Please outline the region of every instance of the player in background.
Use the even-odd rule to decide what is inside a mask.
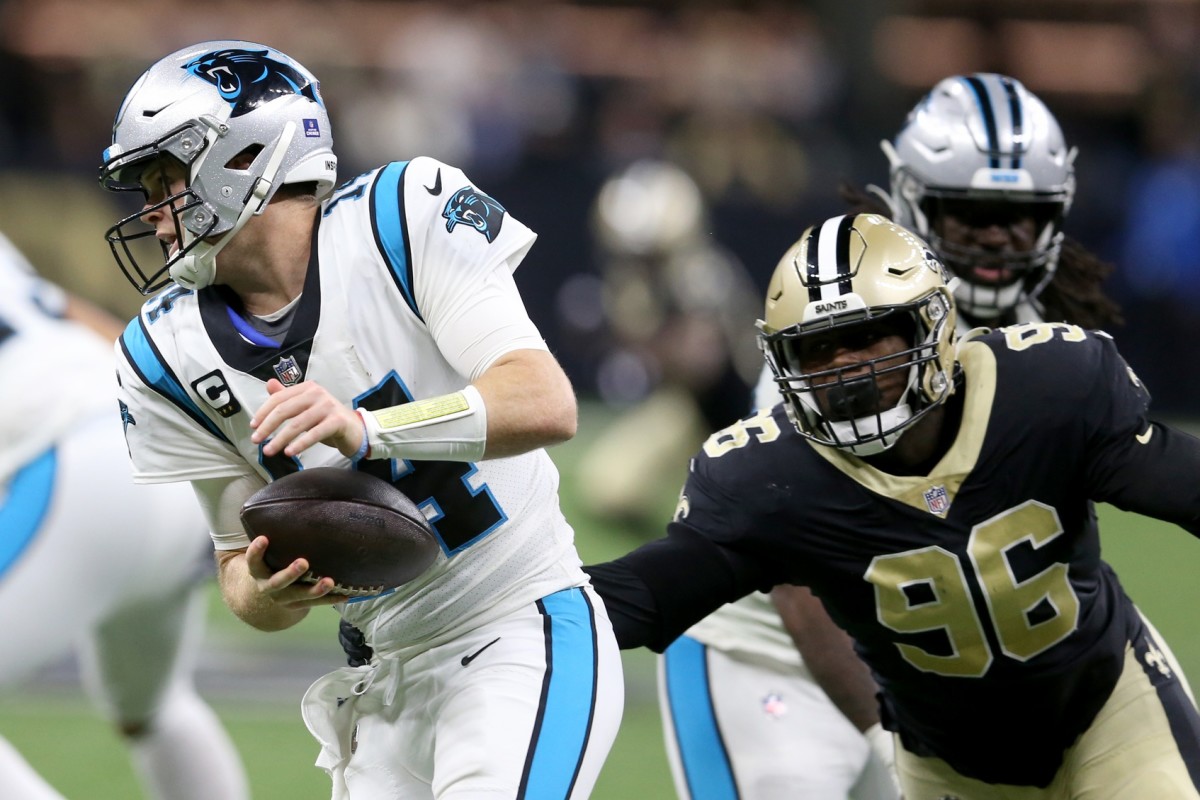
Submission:
[[[122,406],[136,480],[147,482],[190,481],[208,518],[225,602],[245,622],[263,630],[287,629],[315,607],[331,605],[362,633],[373,655],[369,663],[336,671],[315,682],[301,703],[305,722],[322,748],[317,762],[332,778],[334,798],[587,797],[616,733],[624,703],[620,658],[605,610],[589,585],[557,498],[558,474],[543,447],[569,439],[577,427],[573,389],[526,312],[512,276],[536,236],[455,167],[424,157],[389,163],[336,185],[329,115],[313,74],[283,52],[247,41],[200,42],[162,58],[139,78],[121,105],[100,174],[107,189],[132,191],[144,205],[107,232],[119,265],[149,300],[117,344]],[[249,541],[238,516],[245,498],[273,479],[313,465],[358,469],[391,481],[426,511],[444,551],[423,576],[385,595],[349,598],[331,593],[330,580],[303,584],[304,558],[273,574],[264,564],[265,537]]]
[[[1019,322],[1066,321],[1088,328],[1109,328],[1121,322],[1116,306],[1099,288],[1110,270],[1061,229],[1074,198],[1076,149],[1068,147],[1057,120],[1041,100],[1013,78],[993,73],[946,77],[915,106],[894,140],[880,143],[890,165],[890,189],[843,187],[842,194],[854,210],[884,214],[922,236],[958,281],[954,289],[960,335],[977,326],[997,327]],[[703,776],[724,770],[724,783],[735,783],[744,799],[769,800],[788,790],[816,798],[894,798],[895,788],[879,778],[890,761],[890,741],[879,724],[873,680],[852,653],[851,644],[806,587],[779,587],[770,594],[755,593],[714,613],[665,651],[660,678],[660,700],[668,723],[667,743],[679,796],[696,800],[721,797]],[[755,408],[769,408],[782,400],[774,373],[764,364],[755,393]]]
[[[661,649],[722,603],[781,584],[807,585],[852,638],[880,685],[884,727],[897,733],[896,764],[905,797],[998,798],[1200,799],[1200,714],[1168,648],[1136,608],[1101,555],[1094,501],[1172,522],[1200,536],[1200,440],[1148,419],[1149,394],[1106,335],[1063,323],[1029,323],[957,338],[955,302],[943,267],[924,241],[879,215],[835,217],[807,230],[779,262],[769,288],[759,335],[785,400],[712,435],[694,458],[668,535],[612,562],[587,568],[609,611],[621,646]]]
[[[685,170],[667,161],[643,157],[612,173],[600,188],[591,207],[591,227],[598,252],[606,336],[589,332],[589,341],[605,340],[604,351],[596,357],[599,395],[621,411],[585,451],[578,466],[578,478],[589,488],[579,499],[588,515],[604,521],[653,532],[669,509],[674,471],[711,432],[743,416],[762,360],[752,337],[746,334],[745,321],[757,314],[759,292],[740,261],[713,240],[702,190]]]
[[[240,760],[215,714],[196,692],[192,676],[204,619],[207,543],[203,518],[185,488],[137,486],[132,482],[119,419],[112,413],[116,402],[111,343],[121,332],[119,322],[102,310],[40,278],[7,239],[0,239],[0,405],[4,410],[0,430],[0,606],[11,609],[32,603],[37,613],[6,613],[0,620],[0,684],[10,688],[74,651],[79,653],[89,695],[124,738],[146,795],[157,800],[247,799],[247,783]],[[62,797],[6,742],[0,738],[0,797],[40,800]]]

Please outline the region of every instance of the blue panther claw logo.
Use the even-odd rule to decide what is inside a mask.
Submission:
[[[493,242],[501,230],[505,213],[505,208],[492,198],[470,186],[466,186],[454,192],[445,207],[442,216],[447,219],[446,227],[448,232],[452,232],[457,224],[464,224],[482,233],[489,243]]]
[[[182,68],[194,75],[216,86],[221,96],[233,106],[231,117],[236,117],[282,95],[301,95],[320,105],[321,101],[317,93],[318,85],[291,64],[267,57],[268,50],[225,49],[207,53],[187,62]]]

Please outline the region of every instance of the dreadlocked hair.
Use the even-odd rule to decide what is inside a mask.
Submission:
[[[1055,275],[1038,299],[1044,310],[1046,321],[1066,321],[1088,329],[1107,329],[1125,324],[1119,305],[1103,293],[1101,285],[1114,269],[1113,265],[1102,261],[1071,237],[1064,237]]]
[[[1119,305],[1103,293],[1102,284],[1113,271],[1113,265],[1100,260],[1075,239],[1064,237],[1055,275],[1037,299],[1047,322],[1069,322],[1084,328],[1105,330],[1123,325],[1124,321]],[[851,214],[872,213],[892,218],[893,214],[884,194],[875,187],[862,188],[842,181],[838,189],[841,199],[849,205]]]
[[[846,213],[854,215],[865,213],[876,214],[889,219],[893,219],[893,211],[883,195],[871,190],[877,187],[858,187],[842,181],[837,189],[841,199],[849,205],[851,209]]]

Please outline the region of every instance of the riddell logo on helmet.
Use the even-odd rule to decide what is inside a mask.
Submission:
[[[823,314],[846,310],[849,306],[846,300],[838,300],[826,303],[820,303],[815,306],[815,313]]]

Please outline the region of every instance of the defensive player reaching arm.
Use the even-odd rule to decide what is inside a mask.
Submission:
[[[191,481],[210,521],[226,603],[248,623],[268,631],[293,625],[314,607],[331,605],[363,634],[369,662],[330,673],[311,686],[302,703],[305,722],[322,748],[317,763],[331,775],[333,798],[587,797],[620,723],[623,693],[620,659],[607,615],[587,581],[557,501],[558,474],[543,447],[574,435],[577,414],[572,389],[526,312],[512,276],[536,236],[456,168],[427,157],[389,163],[336,185],[330,123],[315,76],[285,53],[247,41],[199,43],[166,56],[140,77],[123,102],[101,172],[106,188],[138,192],[145,205],[107,232],[119,265],[139,290],[154,294],[121,338],[118,353],[128,442],[139,481]],[[391,482],[424,510],[443,551],[425,574],[390,593],[351,600],[333,593],[331,580],[303,584],[304,558],[274,573],[264,565],[265,537],[249,541],[237,514],[245,499],[267,482],[314,465],[358,469]],[[161,245],[146,257],[137,244],[151,237]]]
[[[919,238],[877,215],[836,217],[808,230],[780,261],[769,288],[761,338],[786,400],[712,436],[693,460],[668,536],[588,571],[608,608],[621,646],[661,649],[722,603],[781,584],[807,585],[846,631],[881,687],[883,726],[897,733],[896,763],[907,797],[1049,798],[1094,794],[1117,800],[1199,798],[1200,717],[1169,649],[1123,591],[1113,570],[1102,560],[1094,501],[1162,519],[1200,535],[1200,441],[1148,418],[1149,394],[1106,336],[1063,323],[1030,323],[956,341],[954,299],[942,264]]]
[[[163,800],[248,797],[247,781],[232,742],[194,686],[192,675],[203,628],[208,543],[202,518],[184,487],[134,485],[131,479],[119,421],[111,412],[116,399],[110,343],[121,330],[118,321],[97,307],[36,276],[31,266],[6,239],[0,237],[0,365],[6,378],[0,385],[0,407],[6,410],[0,428],[0,525],[5,543],[0,561],[0,604],[11,609],[36,597],[37,614],[9,613],[0,618],[0,635],[10,645],[0,650],[0,682],[8,688],[78,649],[88,694],[127,742],[135,771],[148,797]],[[38,800],[62,797],[0,738],[0,797]],[[65,370],[62,358],[70,354],[71,367]]]

